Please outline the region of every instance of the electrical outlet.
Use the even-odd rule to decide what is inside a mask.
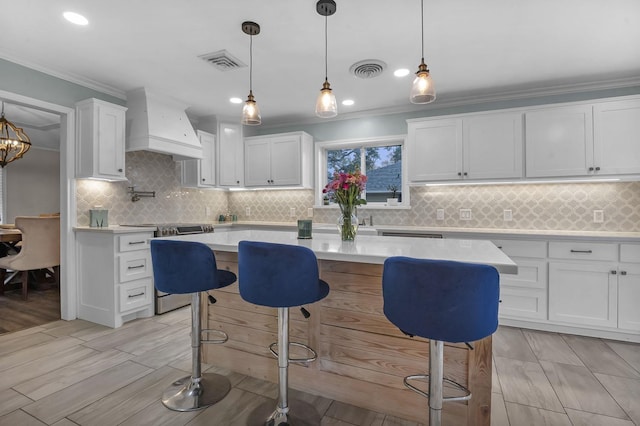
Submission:
[[[289,215],[291,218],[295,218],[296,216],[296,209],[292,207],[291,206]]]
[[[208,216],[206,217],[211,216],[211,207],[207,206],[205,208],[205,215]]]
[[[512,210],[508,209],[505,209],[504,211],[503,209],[503,220],[506,221],[513,221]]]
[[[251,216],[251,208],[249,207],[245,207],[245,215],[247,216]]]
[[[312,218],[314,214],[313,209],[314,208],[308,208],[307,211],[307,217]]]
[[[459,213],[460,220],[471,220],[472,218],[472,214],[471,209],[461,209],[460,208]]]
[[[596,223],[603,223],[604,221],[604,214],[603,210],[594,210],[593,213],[593,222]]]
[[[444,209],[437,209],[436,212],[436,220],[442,221],[443,219],[444,221]]]

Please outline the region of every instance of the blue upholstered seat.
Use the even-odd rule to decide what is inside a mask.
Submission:
[[[272,307],[291,307],[314,303],[326,297],[329,292],[329,285],[319,278],[316,255],[310,249],[300,246],[249,241],[240,241],[238,248],[239,276],[239,290],[243,299],[254,304]]]
[[[239,288],[241,297],[246,301],[253,304],[277,308],[278,312],[278,342],[270,345],[270,350],[278,359],[278,397],[277,402],[269,400],[258,406],[250,413],[247,424],[280,425],[320,425],[321,419],[315,407],[308,403],[288,396],[288,366],[291,361],[305,363],[313,361],[317,358],[317,353],[305,344],[289,341],[289,309],[293,307],[314,303],[326,297],[329,292],[329,285],[319,278],[317,259],[312,250],[302,246],[249,241],[240,241],[238,247]],[[306,349],[312,356],[305,358],[289,358],[289,345]],[[305,310],[307,318],[309,313]]]
[[[214,404],[223,399],[231,389],[230,381],[226,377],[216,373],[201,373],[201,345],[203,341],[207,343],[225,343],[229,337],[223,330],[202,328],[202,319],[200,312],[202,292],[228,286],[236,281],[236,275],[230,271],[218,270],[214,253],[208,246],[202,243],[176,240],[150,240],[155,285],[158,290],[171,294],[180,294],[191,293],[191,311],[192,325],[191,329],[192,371],[191,375],[177,380],[163,393],[162,402],[167,408],[177,411],[190,411],[199,410]],[[219,339],[211,339],[210,336],[216,334],[223,337]],[[203,340],[202,333],[206,334],[207,338]],[[212,301],[216,299],[210,296]]]
[[[389,320],[405,333],[431,339],[455,343],[476,341],[490,335],[496,330],[498,325],[499,277],[497,270],[492,266],[448,261],[417,259],[402,257],[390,257],[384,262],[383,283],[384,313]]]
[[[429,339],[429,374],[418,374],[405,376],[404,383],[408,388],[429,399],[429,426],[441,426],[443,402],[454,401],[469,401],[472,396],[471,391],[459,383],[444,377],[444,342],[460,343],[476,341],[491,335],[498,327],[499,275],[494,267],[487,265],[403,257],[392,257],[385,260],[382,281],[384,305],[384,313],[389,320],[405,333]],[[444,382],[463,394],[444,397]],[[428,393],[411,383],[417,380],[428,380]]]
[[[171,294],[180,294],[200,292],[228,286],[236,281],[236,275],[230,271],[218,270],[214,253],[207,245],[198,242],[162,240],[151,240],[151,250],[153,261],[153,267],[155,287],[160,291]]]

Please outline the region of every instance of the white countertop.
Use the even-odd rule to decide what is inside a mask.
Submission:
[[[214,250],[232,252],[237,252],[238,243],[243,240],[257,241],[305,246],[313,250],[318,259],[378,264],[382,264],[386,258],[393,256],[402,256],[446,260],[493,265],[500,273],[517,273],[517,265],[490,241],[482,240],[444,239],[419,239],[407,237],[390,237],[358,235],[354,242],[342,242],[337,233],[313,232],[313,239],[297,240],[297,232],[289,231],[249,230],[236,231],[232,230],[225,232],[167,237],[162,239],[203,242]]]
[[[104,227],[99,227],[79,226],[72,228],[77,232],[97,232],[118,234],[121,233],[146,232],[155,232],[157,228],[154,226],[121,226],[116,225],[112,226]]]

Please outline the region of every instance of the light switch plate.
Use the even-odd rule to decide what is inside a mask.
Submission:
[[[472,218],[472,214],[471,209],[461,209],[459,210],[460,220],[471,220]]]
[[[513,221],[512,210],[508,209],[505,209],[504,211],[503,209],[503,220],[506,221]]]
[[[444,221],[444,209],[437,209],[436,212],[436,220],[442,221],[443,219]]]
[[[313,209],[314,208],[307,208],[307,216],[308,218],[312,218],[314,214]]]
[[[290,208],[290,212],[289,216],[292,218],[295,218],[296,216],[296,209],[293,207]]]
[[[249,207],[245,207],[245,214],[246,216],[250,216],[251,214],[251,208]]]

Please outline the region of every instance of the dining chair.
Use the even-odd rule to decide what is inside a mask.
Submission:
[[[22,248],[18,254],[0,258],[0,294],[4,294],[4,283],[7,270],[20,271],[22,276],[22,299],[27,300],[27,294],[29,271],[45,269],[54,277],[55,283],[59,285],[60,245],[60,217],[32,217],[15,217],[15,224],[22,234]]]

